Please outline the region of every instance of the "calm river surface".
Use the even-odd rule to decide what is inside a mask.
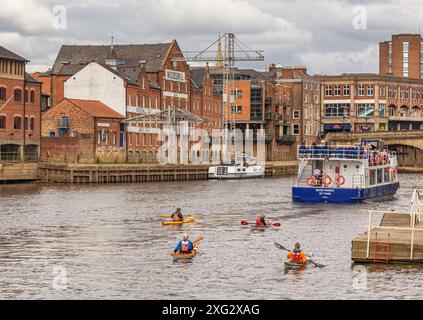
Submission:
[[[414,188],[422,187],[422,175],[401,175],[401,190],[392,201],[343,206],[335,205],[311,205],[293,204],[289,197],[293,178],[222,182],[210,181],[171,183],[72,186],[66,185],[36,185],[0,186],[0,299],[9,299],[266,299],[391,299],[423,298],[423,268],[418,266],[367,266],[363,278],[351,264],[351,240],[366,229],[367,215],[358,213],[360,208],[388,209],[407,209]],[[308,252],[312,251],[316,260],[327,265],[324,269],[313,268],[303,271],[284,271],[283,260],[286,253],[274,248],[274,240],[291,247],[297,239]],[[169,254],[185,230],[193,237],[204,236],[200,254],[189,263],[175,262]],[[177,206],[183,208],[185,212],[199,216],[199,222],[181,227],[162,227],[160,214],[170,212]],[[243,219],[253,220],[258,213],[264,213],[282,223],[281,230],[252,231],[239,223]],[[58,282],[66,275],[67,282]]]

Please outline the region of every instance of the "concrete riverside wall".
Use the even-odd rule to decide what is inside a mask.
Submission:
[[[38,171],[39,167],[38,163],[0,163],[0,183],[8,183],[16,181],[16,182],[23,181],[33,181],[38,180],[39,176],[38,175]]]

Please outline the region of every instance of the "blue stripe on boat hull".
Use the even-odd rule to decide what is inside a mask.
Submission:
[[[328,203],[358,203],[368,199],[381,198],[394,195],[397,191],[399,187],[399,182],[391,184],[383,185],[367,188],[354,189],[350,188],[330,188],[308,187],[293,187],[292,192],[293,202],[305,202]]]

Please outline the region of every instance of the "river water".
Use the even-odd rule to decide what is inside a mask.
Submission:
[[[359,205],[315,205],[293,204],[289,197],[293,179],[287,178],[241,181],[208,181],[107,185],[26,185],[0,186],[0,299],[232,299],[391,299],[423,298],[423,268],[417,265],[393,266],[380,265],[354,266],[351,262],[351,240],[366,229],[367,215],[359,213],[359,209],[404,209],[408,207],[414,188],[421,187],[422,176],[409,174],[400,176],[401,188],[395,199],[385,202],[372,202]],[[328,267],[285,272],[282,262],[286,253],[274,247],[275,240],[290,248],[298,239],[307,252],[313,252],[314,259]],[[200,254],[190,262],[174,262],[170,254],[183,232],[189,232],[192,238],[203,236]],[[160,214],[171,212],[176,206],[199,217],[198,222],[180,227],[162,227]],[[281,228],[256,231],[240,225],[242,219],[252,219],[261,212],[282,224]],[[379,224],[381,215],[373,221]]]

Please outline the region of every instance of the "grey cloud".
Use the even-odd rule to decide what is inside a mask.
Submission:
[[[218,32],[233,32],[253,48],[265,50],[265,63],[239,64],[243,66],[264,69],[268,63],[279,63],[286,65],[307,64],[311,73],[372,72],[377,71],[377,59],[378,41],[388,39],[393,32],[417,32],[419,27],[423,25],[423,10],[421,0],[390,0],[386,1],[345,0],[341,1],[329,0],[281,0],[145,0],[141,1],[123,0],[118,2],[94,0],[75,0],[66,2],[68,17],[68,30],[54,30],[44,21],[54,6],[64,4],[62,0],[6,0],[6,6],[18,3],[29,2],[37,12],[41,12],[39,22],[36,15],[28,19],[24,18],[32,13],[25,12],[20,14],[18,19],[13,20],[15,13],[0,17],[0,43],[30,59],[37,68],[50,66],[61,44],[90,43],[109,43],[113,31],[117,43],[135,43],[160,42],[177,39],[183,50],[201,50],[216,39]],[[364,30],[356,30],[352,27],[353,7],[358,5],[365,5],[368,11],[368,28]]]

